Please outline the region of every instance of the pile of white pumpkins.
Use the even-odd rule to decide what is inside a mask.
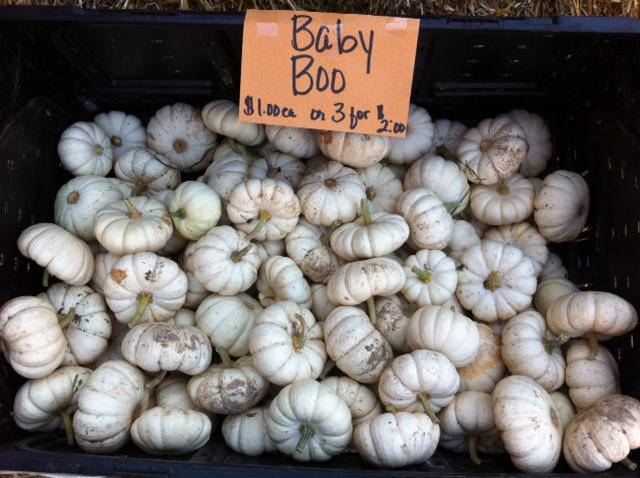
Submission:
[[[59,280],[39,295],[13,298],[0,309],[0,336],[4,355],[17,373],[28,379],[16,394],[13,415],[18,427],[36,432],[66,428],[67,440],[89,453],[114,453],[131,439],[140,449],[153,454],[188,454],[205,445],[220,414],[225,442],[236,452],[254,456],[277,450],[298,460],[326,460],[348,450],[383,468],[426,463],[438,447],[466,453],[478,464],[482,454],[508,453],[517,469],[529,472],[553,471],[562,452],[571,469],[582,472],[602,471],[619,461],[634,469],[628,453],[640,445],[640,401],[619,394],[618,364],[599,342],[630,332],[638,321],[633,305],[611,292],[579,291],[547,243],[573,241],[584,230],[589,208],[589,189],[580,173],[560,170],[538,180],[552,153],[549,129],[540,116],[518,109],[470,127],[446,119],[434,121],[423,107],[411,106],[406,139],[242,123],[236,103],[219,99],[199,110],[181,102],[159,109],[145,128],[137,117],[115,110],[67,127],[57,147],[62,166],[75,177],[60,187],[54,204],[54,223],[33,224],[17,239],[20,252],[40,266]],[[214,349],[222,362],[211,364]]]

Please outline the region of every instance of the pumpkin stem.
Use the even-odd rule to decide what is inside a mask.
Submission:
[[[306,341],[306,331],[307,327],[303,317],[299,314],[295,314],[298,324],[294,323],[293,329],[292,339],[295,350],[297,351],[303,348]]]
[[[375,301],[374,296],[372,296],[366,301],[367,303],[368,311],[371,324],[375,325],[377,322],[377,316],[376,305]]]
[[[567,334],[561,334],[555,339],[544,339],[544,344],[545,350],[549,353],[553,352],[554,349],[559,347],[571,339]]]
[[[337,185],[338,184],[336,179],[331,177],[326,179],[325,178],[324,184],[327,188],[332,189],[336,187]]]
[[[60,411],[59,414],[63,421],[65,430],[66,440],[67,444],[71,446],[75,444],[75,440],[71,416],[77,409],[77,405],[75,405]]]
[[[468,442],[469,454],[471,459],[476,465],[480,465],[482,463],[480,459],[478,454],[477,443],[477,435],[471,435],[469,438]]]
[[[132,196],[138,196],[143,194],[146,192],[147,188],[146,184],[145,184],[141,182],[135,182],[133,185],[132,192]]]
[[[141,214],[135,207],[128,199],[125,199],[124,201],[129,213],[129,217],[132,219],[136,220],[141,218],[142,216]]]
[[[230,257],[233,262],[240,262],[240,261],[250,250],[253,245],[251,243],[239,250],[234,251],[231,255]]]
[[[419,393],[418,397],[423,407],[424,411],[434,424],[439,424],[439,420],[433,411],[428,401],[428,395],[423,393]]]
[[[432,278],[430,273],[428,269],[426,268],[422,269],[417,266],[413,266],[412,271],[422,282],[427,284],[431,282]]]
[[[76,312],[75,308],[71,308],[67,313],[66,315],[62,316],[58,315],[59,326],[63,329],[68,326],[71,321],[75,318]]]
[[[370,212],[367,199],[362,199],[360,204],[361,208],[361,214],[365,226],[369,226],[373,224],[374,222]]]
[[[273,165],[269,157],[267,156],[266,155],[265,160],[267,167],[266,177],[272,179],[277,178],[277,175],[281,172],[281,168]]]
[[[153,294],[146,292],[140,292],[137,297],[138,305],[136,311],[134,315],[129,323],[129,328],[131,329],[138,325],[144,314],[149,305],[153,302]]]
[[[251,241],[262,229],[268,221],[272,218],[272,214],[267,210],[261,209],[259,212],[258,220],[255,225],[253,229],[247,236],[247,240]]]
[[[501,287],[501,278],[499,273],[493,270],[485,280],[483,284],[485,288],[493,292],[494,291]]]
[[[624,459],[619,462],[624,465],[631,471],[636,471],[637,467],[637,464],[627,457],[624,458]]]
[[[174,218],[182,219],[186,218],[186,212],[184,208],[180,208],[175,211],[170,212],[171,217],[176,217]]]
[[[110,138],[111,145],[115,147],[118,147],[122,146],[123,143],[121,137],[115,135]]]
[[[336,364],[333,360],[329,359],[328,359],[324,365],[322,370],[318,378],[322,380],[326,377],[331,370],[336,366]]]
[[[43,271],[42,280],[42,286],[46,288],[48,288],[49,284],[50,273],[49,273],[48,269],[45,268]]]
[[[269,290],[265,292],[259,292],[258,295],[259,301],[261,302],[265,300],[273,299],[277,298],[274,292],[275,291]]]
[[[340,226],[340,221],[336,220],[329,226],[321,236],[320,238],[320,242],[324,245],[328,247],[330,244],[330,238],[333,232]]]
[[[104,150],[102,146],[98,144],[95,144],[94,147],[94,152],[95,156],[101,156],[104,152]]]
[[[314,436],[316,432],[314,427],[309,424],[305,424],[300,427],[301,436],[298,441],[295,448],[296,452],[302,453],[306,445],[310,439]]]
[[[488,151],[492,146],[493,145],[493,141],[489,139],[484,139],[480,144],[480,149],[482,153],[484,153]]]
[[[510,190],[508,186],[505,184],[501,184],[497,189],[497,193],[502,196],[506,196],[510,194]]]
[[[477,173],[466,164],[460,160],[457,156],[451,153],[445,145],[441,145],[436,148],[436,155],[440,156],[445,159],[456,163],[464,172],[469,174],[473,178],[473,182],[478,184],[483,179],[479,177]]]
[[[80,197],[80,193],[77,191],[71,191],[73,192],[69,193],[66,199],[67,203],[70,204],[75,204],[79,201]]]
[[[372,200],[373,200],[376,198],[377,194],[375,188],[372,186],[370,186],[366,188],[366,193],[367,199]]]
[[[385,407],[385,411],[389,413],[396,413],[397,411],[397,410],[394,406],[390,405]]]
[[[598,354],[599,349],[597,337],[595,331],[589,331],[586,335],[589,345],[590,351],[588,355],[588,360],[595,360]]]
[[[157,374],[150,380],[145,383],[145,389],[153,389],[159,385],[161,381],[165,378],[167,372],[166,370],[162,370]]]
[[[216,347],[215,348],[216,352],[217,352],[226,368],[233,368],[235,367],[235,363],[234,363],[226,349],[221,347],[220,348]]]

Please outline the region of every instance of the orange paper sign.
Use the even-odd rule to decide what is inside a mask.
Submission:
[[[325,13],[249,10],[246,15],[243,34],[242,71],[240,101],[241,120],[268,124],[401,137],[405,137],[412,83],[419,23],[416,19]]]

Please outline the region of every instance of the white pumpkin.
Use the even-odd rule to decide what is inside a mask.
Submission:
[[[95,255],[94,266],[94,272],[89,285],[95,291],[104,296],[103,290],[103,286],[106,279],[110,273],[112,266],[122,257],[117,255],[109,253],[100,253]]]
[[[507,322],[502,331],[502,357],[509,371],[515,375],[523,375],[533,379],[549,392],[556,390],[564,384],[565,374],[565,361],[560,347],[567,339],[563,337],[555,337],[551,332],[547,330],[544,318],[538,313],[532,310],[528,310],[514,317]]]
[[[574,406],[569,397],[563,393],[556,391],[550,394],[550,396],[554,402],[559,413],[560,418],[562,425],[563,431],[572,420],[576,413]]]
[[[312,301],[311,310],[317,321],[324,321],[326,318],[337,306],[329,301],[327,297],[327,289],[325,284],[311,284],[311,293]]]
[[[46,290],[46,296],[61,320],[60,324],[64,331],[68,346],[73,357],[74,364],[90,364],[106,350],[112,332],[111,319],[106,305],[101,295],[95,292],[91,288],[84,286],[72,286],[62,283],[55,283]]]
[[[351,412],[345,402],[332,390],[314,380],[309,379],[295,382],[282,389],[271,403],[265,418],[268,434],[275,444],[279,452],[290,456],[299,461],[325,461],[343,452],[351,441],[352,433]]]
[[[397,199],[403,191],[402,181],[398,179],[391,168],[379,163],[377,163],[366,168],[356,170],[366,189],[366,196],[370,203],[371,210],[390,213],[394,212]]]
[[[317,131],[317,141],[319,148],[323,155],[330,159],[354,168],[365,168],[381,161],[390,152],[390,141],[388,137],[377,135],[361,134],[336,131]]]
[[[160,250],[170,238],[173,232],[171,219],[164,204],[157,200],[143,196],[139,196],[112,203],[99,210],[95,217],[95,234],[98,241],[103,247],[113,254],[122,255],[145,251],[151,252]]]
[[[62,186],[56,195],[54,206],[54,214],[55,222],[73,234],[86,241],[95,241],[94,222],[94,217],[98,210],[109,204],[123,199],[122,193],[109,179],[97,176],[81,176],[71,180]]]
[[[112,168],[113,162],[113,152],[109,137],[97,124],[86,122],[76,122],[70,126],[63,132],[57,147],[58,154],[64,168],[75,176],[91,175],[100,176],[106,176]]]
[[[218,223],[222,209],[220,199],[215,191],[205,184],[192,181],[185,181],[169,196],[166,204],[174,226],[184,238],[191,240],[197,240],[204,235]]]
[[[535,193],[532,182],[517,173],[502,182],[490,185],[475,185],[471,191],[470,204],[471,210],[476,218],[489,225],[503,225],[517,223],[526,219],[533,213],[533,204]]]
[[[71,285],[85,285],[91,278],[94,271],[94,258],[88,245],[58,225],[47,223],[38,223],[30,226],[21,233],[17,242],[18,249],[22,255],[31,259],[45,269],[45,274],[50,274]],[[45,287],[47,281],[45,276]]]
[[[434,137],[435,127],[427,110],[422,107],[410,103],[407,125],[406,136],[403,138],[390,138],[390,147],[387,157],[390,163],[397,164],[411,164],[430,149]]]
[[[312,281],[317,282],[326,283],[331,275],[343,262],[329,246],[330,231],[325,230],[325,228],[311,224],[306,219],[301,218],[295,228],[289,233],[285,239],[286,251],[287,255],[299,266],[305,276]]]
[[[185,455],[193,452],[201,448],[209,441],[212,425],[208,416],[198,411],[169,408],[158,406],[144,412],[134,422],[131,428],[131,437],[134,443],[146,453],[157,455]]]
[[[129,149],[140,146],[144,146],[146,139],[146,131],[139,118],[133,115],[125,113],[121,111],[109,111],[109,112],[97,114],[93,122],[98,125],[105,133],[109,137],[113,152],[113,156],[116,161],[119,158]]]
[[[367,461],[381,467],[390,468],[395,468],[426,463],[436,450],[440,435],[440,430],[439,426],[422,413],[413,413],[399,412],[379,415],[371,420],[358,425],[354,433],[354,441],[359,454]]]
[[[122,344],[122,354],[125,360],[147,372],[178,371],[188,375],[196,375],[201,373],[210,365],[212,354],[211,345],[206,334],[198,328],[193,326],[180,326],[163,323],[145,323],[135,326],[124,338]]]
[[[248,173],[249,178],[258,179],[277,179],[285,182],[293,188],[296,188],[304,174],[305,166],[302,162],[291,155],[275,151],[264,155],[264,157],[258,158],[252,163]]]
[[[366,198],[366,192],[364,184],[355,171],[335,161],[327,161],[304,175],[298,186],[297,194],[299,199],[302,213],[310,223],[322,226],[329,226],[337,221],[341,223],[352,221],[357,215],[361,200]]]
[[[508,116],[514,120],[523,130],[528,147],[526,155],[519,171],[524,177],[533,177],[539,175],[546,167],[548,161],[551,157],[552,151],[551,134],[549,128],[542,118],[539,115],[520,109],[509,111]]]
[[[414,255],[408,257],[404,262],[404,269],[406,277],[406,281],[402,292],[405,298],[411,303],[419,306],[432,305],[441,305],[451,298],[455,291],[458,278],[455,262],[449,258],[442,252],[438,250],[425,250],[419,251]]]
[[[476,324],[479,332],[480,344],[476,357],[472,363],[464,367],[458,368],[458,373],[460,377],[460,391],[476,391],[486,393],[492,393],[496,384],[506,373],[506,368],[503,361],[501,353],[501,344],[500,337],[494,334],[492,330],[487,326],[483,324]]]
[[[206,128],[200,117],[200,112],[190,105],[183,103],[176,103],[171,105],[167,105],[158,110],[150,120],[147,126],[147,144],[150,148],[168,158],[173,167],[184,172],[193,172],[202,170],[206,168],[210,159],[205,153],[216,146],[217,136]]]
[[[224,141],[216,148],[212,158],[212,162],[207,168],[200,180],[212,188],[220,197],[224,201],[228,200],[232,190],[240,183],[248,179],[250,163],[252,159],[247,151],[239,145]]]
[[[276,149],[282,152],[298,158],[310,158],[318,155],[319,149],[316,140],[316,136],[314,131],[309,129],[274,125],[266,125],[265,130],[266,136]]]
[[[49,302],[39,297],[21,296],[6,302],[0,310],[0,337],[4,356],[15,371],[26,378],[41,378],[55,370],[63,362],[66,346],[66,341],[55,311]]]
[[[586,410],[578,414],[566,428],[563,443],[563,455],[568,464],[575,472],[587,474],[608,470],[614,463],[621,462],[633,473],[637,468],[637,464],[628,458],[630,451],[640,447],[640,402],[632,397],[620,395],[612,395],[602,399]]]
[[[350,410],[354,427],[361,423],[371,420],[382,413],[382,407],[374,392],[369,388],[348,377],[329,377],[319,382],[323,385],[334,391],[346,403]]]
[[[555,278],[559,278],[568,279],[568,273],[567,269],[563,266],[562,259],[556,254],[552,252],[549,252],[547,260],[544,265],[541,272],[539,277],[540,281],[547,279]]]
[[[92,372],[85,384],[80,391],[78,398],[78,409],[73,418],[73,430],[78,444],[82,450],[88,453],[111,453],[121,448],[127,441],[132,420],[136,413],[142,406],[145,393],[145,386],[144,375],[135,367],[122,360],[107,361]]]
[[[250,179],[237,185],[231,193],[226,210],[229,218],[236,228],[248,234],[252,238],[260,241],[267,240],[277,240],[282,239],[296,227],[300,213],[300,202],[289,184],[281,180],[267,178],[262,180],[256,179]]]
[[[498,117],[481,121],[477,127],[469,129],[464,135],[457,148],[457,155],[470,182],[486,185],[492,185],[509,178],[517,172],[525,157],[528,149],[524,132],[519,125],[505,114]]]
[[[409,354],[401,355],[395,358],[383,373],[378,384],[378,394],[383,404],[398,411],[418,412],[423,410],[436,424],[438,420],[435,415],[441,408],[447,406],[453,399],[459,388],[459,377],[454,366],[443,353],[426,350],[415,350]]]
[[[411,317],[407,330],[407,344],[412,350],[425,349],[439,352],[445,355],[456,368],[471,364],[475,359],[479,351],[480,343],[480,337],[478,327],[474,321],[450,309],[434,305],[428,305],[417,310]]]
[[[143,252],[124,256],[113,265],[103,287],[107,304],[120,322],[129,324],[132,329],[140,322],[155,321],[163,321],[172,317],[184,304],[187,288],[187,277],[174,261],[148,252]]]
[[[342,306],[333,310],[323,323],[324,338],[328,355],[344,373],[361,383],[375,383],[380,377],[384,369],[393,357],[393,352],[389,344],[379,331],[375,329],[366,313],[357,307]]]
[[[222,352],[223,363],[213,365],[201,374],[191,378],[187,386],[188,394],[195,405],[202,409],[214,414],[234,414],[243,412],[250,409],[262,400],[268,389],[268,381],[260,375],[253,364],[252,357],[244,356],[232,362],[226,354]]]
[[[257,301],[247,294],[241,293],[234,296],[226,296],[211,294],[201,302],[196,312],[196,325],[207,334],[213,346],[217,349],[224,349],[230,356],[241,357],[248,354],[249,348],[249,336],[258,316],[263,309]]]
[[[481,244],[481,239],[473,226],[469,222],[462,220],[454,220],[451,239],[445,249],[446,254],[453,259],[459,261],[464,251],[473,246]]]
[[[404,190],[423,188],[430,190],[440,198],[449,212],[454,215],[459,213],[467,207],[471,190],[464,173],[455,162],[446,160],[439,156],[426,155],[412,164],[404,178]]]
[[[165,322],[172,325],[185,326],[195,326],[195,311],[185,308],[180,308],[172,318]]]
[[[199,410],[188,395],[187,386],[190,377],[180,374],[169,374],[155,387],[154,392],[157,405],[170,408],[176,408],[186,410]]]
[[[533,298],[534,304],[537,311],[544,316],[551,305],[555,300],[567,294],[579,291],[577,286],[572,282],[566,279],[558,278],[544,279],[539,283],[535,294]]]
[[[492,396],[494,403],[494,415],[497,428],[501,431],[501,437],[506,450],[510,455],[513,463],[519,470],[529,473],[549,473],[554,469],[559,459],[562,443],[563,428],[558,410],[548,393],[537,383],[531,378],[518,375],[513,375],[503,379],[497,384]]]
[[[221,430],[226,444],[232,449],[238,453],[249,456],[258,456],[266,452],[272,452],[276,450],[276,446],[267,433],[265,418],[268,412],[268,408],[260,406],[251,409],[239,414],[226,416],[223,422]]]
[[[483,238],[506,244],[514,245],[520,248],[523,252],[525,256],[532,260],[535,270],[536,277],[538,276],[547,260],[549,252],[546,239],[540,235],[536,228],[525,222],[507,225],[489,229],[485,233]]]
[[[570,171],[559,170],[545,177],[542,187],[536,196],[534,202],[534,218],[541,234],[551,242],[566,242],[577,238],[583,230],[587,220],[590,202],[588,185],[581,175]]]
[[[396,212],[404,217],[410,226],[411,232],[408,244],[415,249],[443,249],[450,241],[453,231],[453,220],[443,203],[433,192],[424,188],[416,188],[405,191],[398,199],[396,206]]]
[[[260,241],[262,242],[255,241],[256,249],[257,247],[258,254],[262,262],[266,261],[269,257],[277,255],[283,255],[285,251],[285,242],[281,239],[282,240]]]
[[[264,126],[260,124],[247,122],[240,120],[239,115],[239,108],[237,104],[228,100],[216,100],[205,105],[202,110],[201,116],[206,127],[218,134],[236,140],[245,145],[250,146],[256,146],[263,142],[265,138],[265,133]]]
[[[411,316],[416,308],[399,295],[390,295],[392,296],[378,298],[376,301],[376,310],[377,320],[375,326],[389,343],[394,351],[402,353],[410,352],[411,350],[407,343],[407,330]]]
[[[157,192],[169,189],[175,189],[180,182],[180,171],[174,167],[166,157],[145,147],[141,146],[130,149],[119,158],[115,164],[114,169],[115,176],[131,186],[133,196],[138,196],[144,194]]]
[[[249,342],[249,349],[252,356],[254,365],[260,374],[276,385],[286,385],[293,382],[310,378],[317,378],[322,370],[327,356],[323,339],[322,327],[318,324],[310,311],[293,302],[284,301],[273,304],[260,313],[251,332]]]
[[[536,290],[537,283],[534,264],[518,247],[484,239],[481,244],[471,247],[465,251],[460,259],[461,268],[458,272],[458,283],[456,291],[456,296],[464,308],[472,311],[474,317],[483,321],[492,322],[498,320],[507,320],[527,308],[531,303],[532,297]]]
[[[185,272],[187,279],[188,287],[185,300],[184,307],[192,309],[196,309],[201,303],[209,294],[209,292],[200,281],[199,282],[191,272],[187,270]]]
[[[256,280],[261,262],[256,246],[249,241],[244,233],[240,232],[229,226],[216,226],[196,242],[187,247],[185,251],[185,266],[207,290],[225,295],[234,295],[249,288]]]
[[[438,154],[437,151],[445,148],[449,153],[455,153],[459,144],[468,128],[460,122],[447,119],[439,119],[434,122],[434,135],[431,147],[429,149],[428,153],[433,154]]]
[[[602,397],[620,393],[619,375],[617,362],[607,349],[599,345],[595,358],[590,358],[590,345],[586,340],[572,342],[567,351],[566,384],[570,388],[568,392],[572,402],[579,411],[589,407]]]
[[[278,301],[290,301],[298,304],[308,309],[311,304],[311,291],[308,283],[305,279],[301,270],[291,258],[275,255],[266,260],[261,266],[256,285],[258,290],[258,295],[261,305],[267,307]]]

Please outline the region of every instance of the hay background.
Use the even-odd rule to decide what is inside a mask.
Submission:
[[[73,5],[89,8],[169,10],[243,11],[250,8],[273,9],[290,9],[395,15],[427,16],[432,15],[464,15],[512,17],[517,16],[542,17],[561,15],[590,16],[621,16],[640,17],[640,0],[0,0],[0,5]]]

